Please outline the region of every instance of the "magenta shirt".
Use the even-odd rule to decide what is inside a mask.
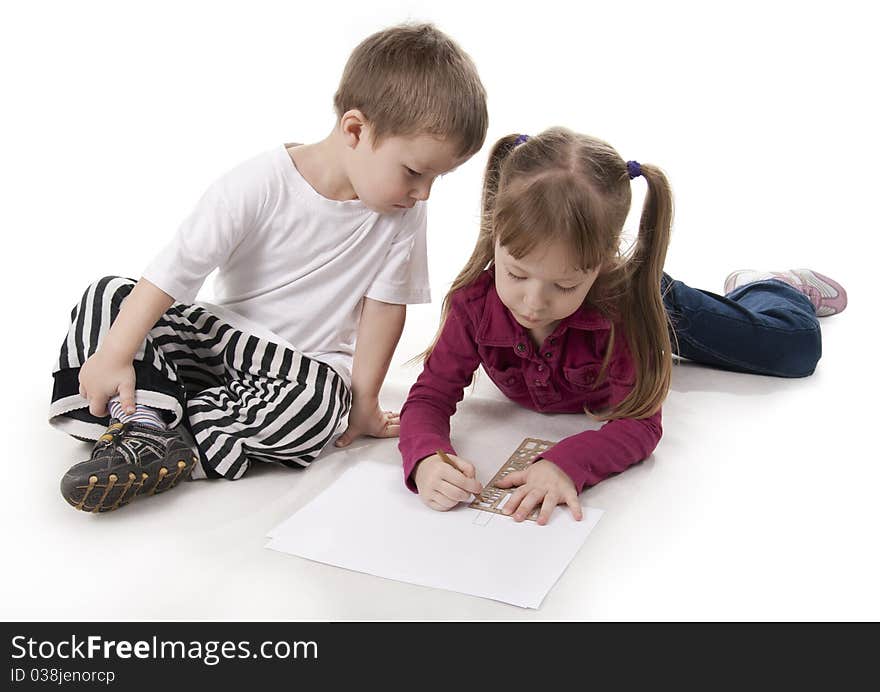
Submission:
[[[539,348],[535,347],[526,329],[516,322],[496,293],[493,269],[487,270],[471,285],[456,292],[451,301],[450,311],[440,337],[402,408],[399,448],[403,458],[405,484],[416,492],[412,472],[418,461],[439,451],[456,454],[449,437],[449,421],[479,365],[508,398],[529,409],[549,413],[584,413],[584,406],[596,414],[621,402],[631,390],[634,380],[634,365],[620,325],[616,329],[614,352],[603,382],[596,383],[610,333],[611,321],[586,304],[561,322]],[[662,435],[660,410],[646,419],[620,419],[608,422],[599,430],[587,430],[564,439],[541,455],[559,466],[571,477],[579,492],[646,458],[653,452]]]

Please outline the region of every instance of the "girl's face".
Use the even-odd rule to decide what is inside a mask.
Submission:
[[[560,242],[538,246],[529,254],[519,259],[514,258],[496,240],[495,251],[495,287],[501,300],[519,324],[529,330],[540,342],[549,335],[561,320],[575,312],[582,304],[599,273],[599,267],[586,272],[573,268],[571,255],[567,246]]]

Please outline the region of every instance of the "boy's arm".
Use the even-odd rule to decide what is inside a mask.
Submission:
[[[79,377],[81,394],[89,400],[89,408],[93,415],[102,416],[106,414],[106,406],[109,399],[118,394],[122,405],[126,412],[133,412],[135,383],[132,362],[146,336],[161,316],[174,302],[173,298],[147,280],[142,277],[123,302],[119,313],[98,349],[82,366]]]
[[[352,372],[352,391],[353,401],[347,429],[337,441],[336,446],[345,447],[362,434],[378,437],[396,437],[399,433],[399,419],[397,415],[385,414],[380,410],[378,396],[405,323],[406,305],[381,302],[365,297],[358,329]]]
[[[118,315],[98,350],[117,355],[123,361],[131,362],[149,332],[160,318],[174,304],[174,299],[145,278],[141,278],[123,302]]]

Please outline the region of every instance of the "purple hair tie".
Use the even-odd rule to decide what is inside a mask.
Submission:
[[[634,160],[631,160],[626,163],[627,168],[629,177],[631,180],[642,175],[642,172],[640,163]]]
[[[528,135],[524,134],[520,134],[516,139],[514,143],[514,147],[518,146],[523,143],[529,140],[530,138]]]

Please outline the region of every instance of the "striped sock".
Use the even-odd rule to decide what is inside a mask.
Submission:
[[[123,423],[134,422],[164,430],[168,428],[159,410],[140,404],[136,404],[136,409],[134,413],[129,414],[124,412],[122,405],[118,399],[114,397],[108,404],[111,418],[116,419]]]

